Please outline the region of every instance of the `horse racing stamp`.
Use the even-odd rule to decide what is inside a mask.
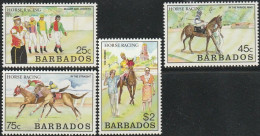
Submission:
[[[32,66],[36,67],[43,66],[96,66],[96,11],[97,13],[96,4],[87,4],[83,3],[79,4],[68,3],[66,4],[2,4],[3,14],[3,27],[2,31],[3,47],[3,67],[16,67],[23,66],[21,67]]]
[[[43,74],[43,71],[3,71],[3,93],[2,97],[3,115],[2,119],[3,131],[4,134],[74,134],[95,134],[96,120],[96,72],[92,71],[81,71],[77,72],[73,71],[52,71],[54,72],[46,71]]]
[[[184,66],[257,66],[258,65],[258,9],[257,2],[229,3],[164,3],[164,9],[165,49],[165,67],[171,66],[175,67]]]
[[[161,132],[161,74],[160,66],[161,62],[160,51],[160,40],[156,39],[101,39],[99,42],[100,74],[99,72],[100,77],[99,94],[100,98],[99,105],[99,130],[101,134],[160,134]]]

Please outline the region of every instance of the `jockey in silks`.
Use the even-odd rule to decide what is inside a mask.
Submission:
[[[57,85],[52,82],[54,81],[50,81],[49,83],[49,87],[48,88],[53,94],[53,98],[57,97],[56,96],[55,92],[56,92],[58,91],[53,91],[53,89],[56,90],[58,90],[58,86]]]
[[[31,86],[34,87],[39,84],[42,84],[43,85],[42,81],[36,80],[28,80],[28,85],[24,88],[27,88]],[[37,102],[38,98],[44,96],[41,94],[41,90],[37,93],[35,93],[36,98],[35,103]]]
[[[195,26],[199,27],[200,25],[201,29],[203,29],[205,28],[205,24],[203,20],[201,20],[202,11],[200,10],[198,10],[196,15],[194,21]]]
[[[128,76],[129,71],[128,68],[128,64],[127,66],[128,61],[125,55],[125,53],[121,53],[120,55],[123,60],[121,61],[120,66],[121,70],[120,74],[121,76],[123,72],[123,76],[121,78],[124,80],[122,81],[126,81],[126,80]]]

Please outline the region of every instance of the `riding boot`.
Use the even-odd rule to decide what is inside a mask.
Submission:
[[[29,53],[31,54],[31,49],[29,49]]]
[[[42,47],[41,49],[40,47],[40,52],[43,53]]]
[[[35,103],[37,103],[39,96],[38,94],[35,94],[36,100],[35,98]]]
[[[44,50],[46,52],[47,52],[46,47],[45,45]]]
[[[63,52],[62,48],[60,47],[59,49],[61,53]]]
[[[37,50],[37,48],[35,48],[35,53],[39,53]]]
[[[57,54],[58,53],[57,48],[56,46],[54,50]]]

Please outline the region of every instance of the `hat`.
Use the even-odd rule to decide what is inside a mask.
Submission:
[[[49,85],[52,85],[53,83],[53,81],[51,81],[50,80]]]
[[[13,20],[21,19],[20,16],[16,16],[12,18],[14,19]]]
[[[121,56],[125,56],[125,53],[122,52],[120,55]]]
[[[34,21],[35,20],[33,16],[32,18],[31,16],[30,21]]]
[[[146,67],[145,70],[146,71],[148,71],[149,70],[150,72],[150,68]]]
[[[43,13],[42,15],[41,13],[40,18],[44,17]]]

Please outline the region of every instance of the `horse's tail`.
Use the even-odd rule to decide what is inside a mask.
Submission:
[[[72,94],[70,94],[72,98],[77,99],[81,99],[82,98],[87,94],[89,93],[86,93],[81,96],[77,96]]]
[[[69,86],[68,84],[68,86],[63,88],[58,91],[61,92],[62,92],[66,90]]]
[[[187,26],[185,27],[184,28],[181,34],[181,40],[182,42],[183,36]]]

